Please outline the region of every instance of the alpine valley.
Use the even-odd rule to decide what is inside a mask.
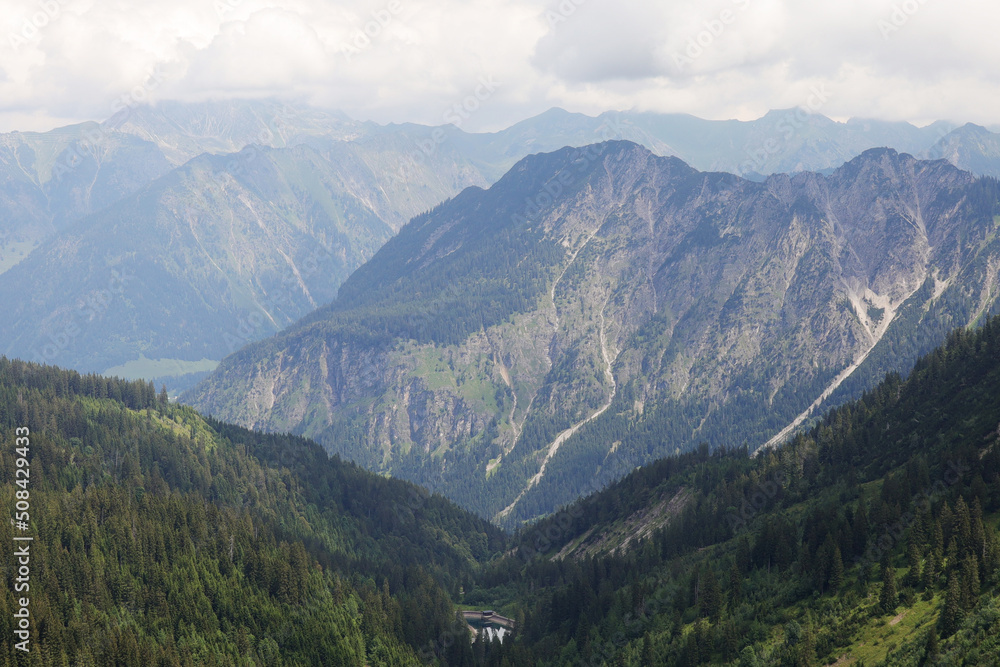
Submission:
[[[971,666],[1000,664],[1000,144],[992,128],[833,120],[799,111],[776,111],[748,124],[627,111],[588,117],[555,109],[498,132],[356,122],[341,114],[263,100],[125,107],[111,122],[0,136],[0,484],[13,517],[0,525],[5,586],[0,586],[0,666],[241,667],[659,667]]]
[[[573,665],[793,667],[838,664],[920,667],[926,665],[993,665],[1000,659],[1000,532],[1000,316],[974,331],[957,330],[904,378],[892,373],[862,399],[828,412],[816,426],[754,459],[744,449],[691,452],[655,462],[511,537],[445,500],[399,480],[386,480],[328,455],[316,444],[295,436],[258,434],[208,418],[168,400],[149,383],[120,381],[0,358],[0,431],[18,446],[0,450],[0,480],[8,490],[27,486],[19,461],[30,448],[30,576],[30,602],[15,597],[13,585],[0,588],[0,630],[13,637],[20,610],[31,604],[30,663],[10,642],[0,654],[0,665],[119,665],[123,667],[312,666],[564,667]],[[465,622],[485,609],[498,610],[515,634],[489,642]],[[0,536],[10,542],[18,527],[2,522]]]

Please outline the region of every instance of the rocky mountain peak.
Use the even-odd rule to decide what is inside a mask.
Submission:
[[[311,434],[331,449],[369,466],[430,485],[485,516],[511,524],[543,514],[653,458],[699,444],[755,447],[806,419],[832,397],[863,388],[891,369],[903,369],[923,348],[907,342],[918,329],[930,346],[958,321],[969,321],[997,307],[989,277],[1000,261],[996,237],[982,228],[990,198],[972,176],[944,163],[923,161],[889,148],[868,150],[829,176],[806,173],[753,182],[727,174],[698,172],[676,158],[664,158],[626,140],[526,157],[489,189],[470,189],[410,223],[346,281],[336,301],[273,339],[229,359],[186,398],[201,408],[241,423]],[[729,439],[736,422],[746,442]]]

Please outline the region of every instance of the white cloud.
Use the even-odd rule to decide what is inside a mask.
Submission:
[[[294,96],[365,119],[441,123],[449,109],[473,96],[484,77],[498,84],[463,126],[469,129],[502,127],[554,105],[590,113],[616,108],[687,112],[711,118],[755,118],[770,109],[803,104],[811,86],[824,85],[832,92],[822,112],[835,117],[866,116],[924,121],[938,117],[991,124],[1000,121],[1000,42],[992,35],[1000,9],[971,0],[805,0],[385,0],[0,0],[0,130],[48,128],[61,123],[109,116],[115,100],[144,84],[155,67],[162,83],[141,89],[155,97],[186,100],[238,96]]]

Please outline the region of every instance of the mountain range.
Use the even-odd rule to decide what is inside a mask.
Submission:
[[[1000,185],[993,177],[978,178],[942,160],[922,161],[890,149],[871,149],[829,174],[774,175],[759,183],[728,174],[698,171],[676,158],[659,157],[632,142],[616,141],[526,157],[488,190],[473,187],[409,223],[343,283],[336,299],[277,335],[231,355],[183,400],[217,417],[257,429],[303,434],[368,467],[425,485],[508,527],[544,515],[650,461],[700,445],[756,448],[778,441],[827,405],[860,395],[891,371],[903,372],[957,326],[974,325],[998,309]]]
[[[983,128],[937,123],[927,127],[859,120],[840,123],[799,110],[774,111],[754,122],[710,121],[679,114],[608,112],[595,118],[555,109],[496,133],[469,133],[453,126],[379,125],[296,104],[265,100],[127,106],[104,124],[87,123],[45,133],[10,133],[0,138],[0,301],[13,306],[0,328],[0,348],[4,353],[95,372],[167,382],[173,394],[191,385],[237,347],[275,333],[333,299],[341,282],[410,219],[471,186],[488,187],[526,155],[610,139],[630,139],[661,155],[677,155],[696,168],[744,173],[757,180],[774,171],[829,171],[869,147],[888,146],[918,155],[941,155],[977,173],[998,173],[994,134]]]
[[[1000,153],[995,134],[982,127],[833,121],[791,110],[745,124],[629,112],[591,118],[556,110],[497,133],[358,122],[337,113],[260,101],[125,107],[111,122],[0,136],[0,351],[144,380],[121,379],[0,357],[1,483],[16,493],[18,520],[0,524],[0,539],[30,555],[30,603],[12,579],[0,592],[0,632],[17,637],[29,607],[30,660],[10,642],[0,665],[308,665],[480,667],[572,665],[903,666],[996,664],[1000,655],[1000,183],[991,172]],[[153,375],[176,391],[203,378],[176,403],[149,380]]]

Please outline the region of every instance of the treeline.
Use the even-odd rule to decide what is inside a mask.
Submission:
[[[139,381],[129,381],[92,374],[82,374],[49,366],[43,366],[18,360],[10,360],[0,356],[0,388],[9,396],[27,390],[35,390],[47,401],[57,398],[86,397],[98,399],[109,399],[123,404],[134,411],[156,406],[165,397],[157,394],[155,387],[151,382]],[[24,407],[23,399],[19,401],[4,400],[0,405],[0,423],[9,424],[13,410],[19,405],[28,411],[22,417],[31,418],[33,408],[29,405]]]
[[[25,655],[10,644],[0,654],[0,665],[364,665],[473,664],[473,648],[468,641],[440,642],[454,627],[453,599],[475,576],[477,563],[503,548],[504,537],[497,529],[439,498],[403,482],[383,479],[327,456],[319,446],[300,438],[262,435],[204,419],[189,408],[170,404],[147,383],[110,380],[0,358],[0,480],[8,506],[14,505],[14,428],[30,428],[31,584],[32,651]],[[14,569],[7,564],[0,600],[0,633],[13,638]],[[6,521],[0,528],[0,538],[9,546],[14,528]]]
[[[708,447],[650,465],[518,534],[516,550],[484,573],[472,599],[505,600],[507,612],[524,622],[517,641],[538,665],[592,664],[651,665],[817,665],[866,649],[886,665],[991,664],[1000,658],[1000,620],[994,601],[1000,581],[1000,537],[996,531],[1000,505],[1000,317],[975,332],[955,331],[944,346],[921,360],[906,381],[894,374],[859,400],[832,411],[817,426],[782,447],[751,458],[743,448],[710,452]],[[607,547],[596,554],[555,559],[551,556],[587,537],[601,534],[661,500],[680,497],[680,509],[653,535],[623,552]],[[872,637],[896,614],[918,618],[916,629],[894,644],[872,650]]]

